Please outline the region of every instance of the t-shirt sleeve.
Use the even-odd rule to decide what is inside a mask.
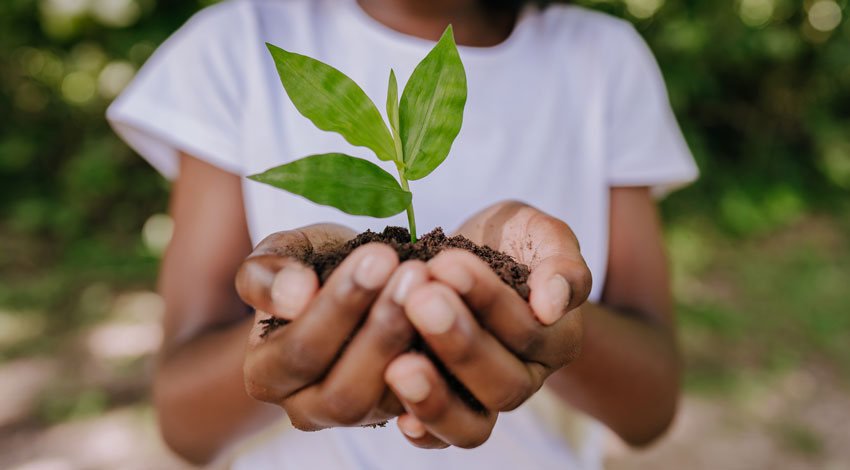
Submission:
[[[632,26],[624,23],[624,27],[612,48],[619,53],[611,55],[619,58],[608,80],[611,99],[606,111],[607,133],[609,137],[607,151],[607,178],[610,186],[650,186],[655,197],[660,197],[693,181],[698,177],[698,169],[685,141],[671,108],[661,72],[648,46]]]
[[[231,173],[242,174],[244,165],[240,158],[240,122],[244,91],[245,51],[243,47],[246,32],[239,14],[239,2],[230,1],[215,5],[199,12],[158,48],[127,88],[107,109],[107,118],[115,132],[164,176],[173,180],[179,173],[179,152],[185,152]]]

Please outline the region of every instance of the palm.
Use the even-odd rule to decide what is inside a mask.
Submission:
[[[571,255],[577,259],[581,259],[578,253],[578,243],[575,236],[566,224],[534,208],[518,202],[508,201],[491,206],[472,216],[456,231],[474,242],[504,252],[533,269],[548,257]]]

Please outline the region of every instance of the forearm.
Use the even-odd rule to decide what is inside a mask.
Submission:
[[[253,321],[252,316],[231,325],[208,331],[167,352],[162,353],[154,384],[154,402],[158,413],[161,431],[165,440],[172,449],[185,458],[196,463],[206,463],[213,459],[220,451],[240,438],[280,417],[282,413],[280,408],[260,402],[248,396],[245,390],[242,371],[245,346]]]
[[[631,445],[647,444],[664,432],[674,416],[679,390],[679,361],[674,335],[666,328],[637,317],[623,314],[601,305],[587,303],[582,306],[584,325],[584,337],[581,355],[575,362],[552,375],[547,383],[559,396],[607,425]]]

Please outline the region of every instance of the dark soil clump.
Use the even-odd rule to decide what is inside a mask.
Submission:
[[[328,253],[312,253],[304,262],[312,266],[317,273],[322,285],[333,271],[353,250],[362,245],[373,242],[385,243],[395,249],[401,261],[415,259],[427,261],[434,257],[443,250],[449,248],[460,248],[471,252],[489,264],[505,283],[514,288],[524,300],[528,300],[529,289],[526,283],[529,275],[528,267],[519,263],[511,257],[486,246],[482,247],[459,235],[448,238],[441,228],[437,228],[420,238],[416,244],[411,244],[408,229],[390,226],[381,233],[369,231],[363,232],[336,251]]]
[[[401,227],[388,226],[382,233],[369,231],[363,232],[338,249],[331,252],[311,253],[302,261],[316,271],[320,284],[324,284],[331,274],[353,250],[362,245],[373,242],[384,243],[395,249],[401,262],[413,259],[428,261],[444,249],[457,248],[469,251],[488,263],[496,274],[507,284],[517,291],[524,300],[528,300],[530,291],[527,282],[530,271],[526,265],[518,263],[514,258],[485,246],[480,246],[460,235],[447,237],[439,227],[421,237],[415,244],[411,243],[408,230]],[[474,410],[484,411],[484,407],[445,367],[427,347],[423,340],[419,337],[411,348],[423,352],[429,356],[445,378],[452,389]],[[265,337],[274,330],[290,321],[272,317],[261,321],[265,328],[261,336]]]

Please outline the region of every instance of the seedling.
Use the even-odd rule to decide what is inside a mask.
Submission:
[[[248,177],[302,196],[317,203],[332,206],[350,214],[385,218],[406,210],[412,242],[416,242],[416,227],[409,181],[424,178],[445,160],[462,124],[462,117],[467,95],[465,72],[456,47],[450,24],[435,46],[412,72],[399,101],[396,75],[390,70],[386,107],[389,126],[385,123],[376,106],[355,82],[338,70],[313,58],[286,51],[271,44],[267,44],[286,92],[298,111],[321,129],[338,133],[353,145],[367,147],[381,160],[394,162],[398,172],[398,181],[389,173],[369,161],[340,153],[314,154]]]

